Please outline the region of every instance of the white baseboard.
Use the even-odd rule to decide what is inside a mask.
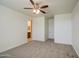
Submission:
[[[42,39],[37,40],[33,39],[31,40],[39,41],[43,41],[44,42],[46,40]]]
[[[72,43],[67,43],[55,41],[55,43],[63,44],[68,45],[72,45]]]
[[[24,44],[27,43],[26,41],[21,43],[10,47],[0,51],[0,53],[4,52],[11,49],[15,48]]]
[[[77,49],[77,47],[72,44],[72,45],[78,56],[79,56],[79,49]]]

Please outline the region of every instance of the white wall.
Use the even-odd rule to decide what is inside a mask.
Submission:
[[[47,19],[49,20],[48,23],[49,21],[49,25],[48,28],[49,26],[49,30],[48,33],[49,31],[48,38],[50,39],[54,39],[54,19],[53,18],[51,19]]]
[[[48,35],[49,25],[49,21],[45,16],[45,39],[48,40]]]
[[[45,41],[45,18],[43,17],[34,17],[32,21],[32,27],[33,25],[32,30],[32,39],[35,40],[41,41]]]
[[[76,6],[73,11],[72,16],[72,42],[73,46],[79,56],[79,0]]]
[[[55,42],[58,43],[69,44],[73,44],[71,43],[72,35],[72,31],[71,27],[72,29],[71,22],[71,14],[58,14],[60,15],[55,15],[54,24],[54,34]]]
[[[14,11],[10,9],[0,5],[0,52],[7,50],[11,48],[13,48],[19,45],[23,44],[27,42],[27,39],[25,39],[25,33],[27,30],[26,25],[27,21],[26,23],[27,19],[28,18],[24,15],[18,12]]]

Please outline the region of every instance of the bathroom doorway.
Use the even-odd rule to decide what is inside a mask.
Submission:
[[[28,23],[28,27],[27,36],[28,42],[31,42],[32,40],[32,20],[29,20]]]

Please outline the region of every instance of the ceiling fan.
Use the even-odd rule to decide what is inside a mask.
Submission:
[[[38,14],[40,13],[38,12],[43,12],[41,13],[45,14],[47,13],[43,10],[41,9],[48,8],[48,5],[44,5],[40,7],[39,4],[40,3],[35,3],[33,2],[35,1],[31,0],[30,1],[33,6],[33,8],[23,8],[26,9],[33,9],[33,13]]]

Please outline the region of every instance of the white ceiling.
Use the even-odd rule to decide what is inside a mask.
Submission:
[[[46,5],[44,4],[49,5],[49,8],[45,9],[46,12],[47,10],[47,14],[45,15],[49,16],[56,14],[67,13],[73,12],[72,11],[76,4],[78,0],[32,0],[39,3],[41,4],[39,5]],[[1,4],[12,9],[22,12],[27,15],[33,16],[34,14],[33,15],[32,10],[25,10],[22,8],[27,7],[32,7],[32,6],[29,0],[0,0],[0,4]],[[39,15],[43,15],[45,14],[40,13]]]

